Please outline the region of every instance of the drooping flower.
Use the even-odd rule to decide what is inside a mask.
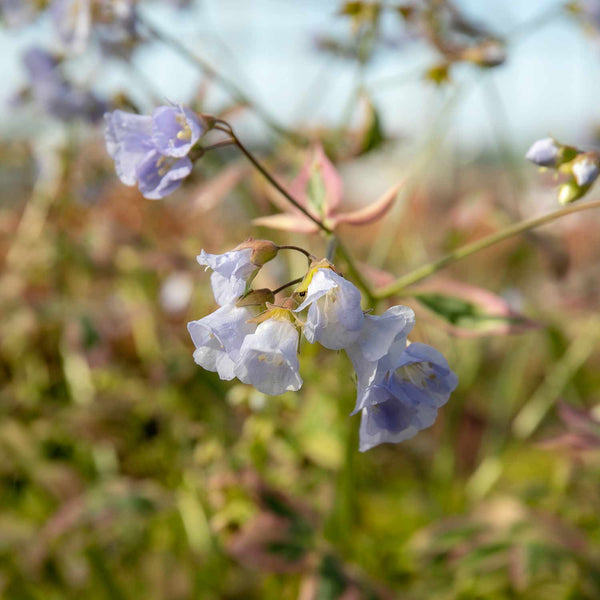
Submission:
[[[107,150],[115,162],[116,171],[121,181],[127,185],[137,184],[144,197],[151,199],[160,199],[172,193],[189,174],[193,167],[192,161],[186,156],[204,132],[204,128],[199,117],[189,110],[182,107],[163,106],[156,109],[152,116],[142,116],[118,110],[105,114],[105,134]]]
[[[303,381],[299,373],[299,363],[297,354],[299,339],[299,333],[297,328],[293,323],[293,314],[287,309],[274,307],[268,310],[267,318],[258,325],[255,332],[245,337],[240,348],[239,357],[234,368],[235,375],[244,383],[251,384],[260,391],[269,395],[278,395],[288,391],[297,391],[302,385]]]
[[[306,295],[304,300],[295,311],[299,312],[309,307],[308,313],[304,329],[304,334],[307,340],[312,343],[317,341],[327,348],[337,350],[348,347],[358,339],[364,321],[359,290],[351,283],[339,275],[328,266],[324,264],[315,266],[309,273],[299,290],[305,288]]]
[[[31,93],[36,102],[49,114],[61,120],[69,121],[78,118],[91,121],[97,121],[107,109],[107,104],[90,91],[76,88],[67,81],[59,70],[59,63],[55,58],[43,49],[36,47],[27,49],[23,57],[23,62],[28,76]]]
[[[355,343],[345,349],[352,363],[357,375],[357,396],[356,405],[353,414],[362,409],[365,403],[365,393],[367,388],[374,383],[380,382],[399,360],[406,347],[408,335],[414,326],[415,318],[414,312],[409,307],[398,305],[390,308],[379,316],[366,314],[364,324],[359,337]]]
[[[446,403],[451,393],[456,387],[458,380],[445,359],[438,351],[427,345],[419,343],[413,343],[408,345],[398,358],[379,369],[374,382],[367,387],[361,400],[362,420],[361,418],[359,450],[363,452],[381,443],[397,443],[413,437],[417,432],[432,425],[436,419],[438,409]]]
[[[276,256],[278,248],[274,243],[266,240],[254,240],[250,239],[229,252],[221,254],[208,254],[203,249],[197,259],[199,264],[212,269],[211,280],[211,285],[215,299],[219,305],[224,305],[239,297],[245,292],[247,287],[264,264]]]
[[[196,348],[193,356],[196,363],[205,369],[211,371],[216,371],[221,379],[230,380],[235,377],[234,367],[239,356],[242,343],[246,335],[253,333],[257,329],[257,324],[249,321],[258,314],[255,306],[245,306],[239,307],[233,302],[221,307],[214,312],[201,319],[189,322],[187,327]]]

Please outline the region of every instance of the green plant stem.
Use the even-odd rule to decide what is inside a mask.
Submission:
[[[232,81],[220,73],[204,59],[188,49],[179,39],[158,29],[145,18],[138,17],[139,21],[150,35],[156,40],[170,47],[186,60],[198,67],[206,74],[212,78],[230,95],[232,99],[251,108],[271,130],[287,138],[295,144],[305,145],[308,141],[305,137],[289,130],[277,122],[259,105],[248,96]]]
[[[378,298],[375,294],[370,285],[363,276],[351,255],[339,239],[337,238],[337,250],[344,259],[347,265],[349,273],[355,280],[358,285],[362,290],[367,298],[368,304],[369,306],[373,306]]]
[[[401,277],[391,284],[374,291],[373,295],[375,299],[383,299],[396,295],[406,287],[422,280],[432,275],[446,266],[505,240],[513,236],[543,225],[570,214],[600,207],[600,201],[594,201],[561,209],[543,216],[530,219],[514,224],[498,232],[492,234],[474,242],[465,245],[451,252],[442,258],[422,266]]]
[[[275,296],[277,294],[288,287],[299,283],[303,281],[304,277],[300,277],[293,280],[283,285],[272,291],[272,292]]]

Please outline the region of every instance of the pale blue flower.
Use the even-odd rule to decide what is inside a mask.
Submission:
[[[353,284],[342,277],[329,268],[319,268],[313,276],[308,286],[305,299],[295,311],[299,312],[309,307],[303,334],[310,343],[317,341],[326,348],[337,350],[348,347],[358,339],[364,322],[360,292]]]
[[[186,155],[204,132],[200,119],[191,111],[182,107],[166,107],[158,107],[151,116],[144,116],[117,110],[105,115],[105,134],[107,150],[115,162],[116,171],[121,181],[127,185],[137,184],[144,197],[151,199],[160,199],[173,192],[190,173],[193,167],[192,162]]]
[[[220,255],[206,253],[203,249],[197,259],[199,264],[212,269],[211,280],[211,285],[216,302],[221,306],[239,298],[245,292],[247,284],[253,274],[257,272],[258,268],[252,261],[252,248],[245,248],[240,250],[233,250]]]
[[[138,167],[146,157],[155,150],[151,137],[152,125],[152,118],[148,116],[137,115],[120,110],[105,114],[105,136],[107,151],[114,161],[117,174],[123,183],[130,186],[135,185],[137,181],[137,171]]]
[[[446,403],[452,391],[456,388],[458,380],[445,359],[438,351],[429,346],[419,343],[412,343],[392,362],[388,362],[378,373],[373,383],[366,388],[361,402],[362,414],[359,450],[363,452],[381,443],[397,443],[413,437],[417,432],[432,425],[437,417],[437,410]]]
[[[548,167],[553,168],[557,166],[560,155],[560,148],[552,137],[548,137],[536,141],[529,149],[526,154],[526,158],[538,166]]]
[[[235,375],[244,383],[250,384],[263,393],[270,395],[278,395],[288,391],[297,391],[302,385],[303,381],[299,374],[299,363],[297,354],[299,338],[299,331],[288,318],[280,318],[274,317],[266,320],[259,324],[254,333],[246,336],[242,343],[238,359],[234,369]]]
[[[138,188],[144,197],[150,199],[161,199],[170,194],[179,187],[181,181],[191,173],[193,165],[190,159],[186,157],[176,158],[164,155],[155,150],[145,156],[136,168],[136,177],[138,181]]]
[[[235,377],[234,366],[239,357],[242,343],[246,335],[253,333],[257,327],[256,323],[249,322],[256,314],[257,310],[253,307],[237,307],[234,303],[230,303],[201,319],[189,322],[187,327],[196,348],[193,356],[196,363],[207,370],[217,372],[221,380],[230,380]]]
[[[353,365],[357,375],[357,401],[353,414],[363,408],[365,391],[368,386],[382,381],[386,374],[400,361],[400,357],[406,348],[407,338],[415,323],[415,314],[409,307],[399,305],[389,308],[380,316],[366,314],[363,328],[357,341],[345,349]]]

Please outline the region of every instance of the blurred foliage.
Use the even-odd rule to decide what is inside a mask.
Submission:
[[[541,448],[537,442],[566,430],[552,410],[555,400],[592,408],[600,390],[598,343],[597,291],[586,282],[600,251],[581,241],[596,238],[593,219],[553,226],[551,243],[571,253],[571,274],[558,279],[542,259],[544,246],[514,242],[490,250],[478,260],[451,268],[453,277],[498,289],[520,289],[522,303],[544,326],[513,337],[463,339],[449,336],[439,320],[420,310],[414,338],[432,343],[446,354],[462,381],[434,428],[399,446],[383,446],[361,456],[357,451],[357,419],[348,418],[355,395],[348,359],[307,344],[303,347],[302,391],[271,399],[246,386],[227,383],[194,365],[185,323],[205,313],[213,306],[207,277],[193,259],[201,248],[227,249],[251,233],[250,220],[258,212],[249,199],[263,194],[251,179],[219,203],[203,205],[208,184],[193,182],[166,202],[151,202],[117,183],[96,138],[61,153],[54,186],[14,184],[15,197],[0,211],[1,247],[4,262],[0,290],[3,319],[1,342],[0,500],[1,504],[0,587],[5,598],[394,598],[597,598],[600,593],[598,495],[600,456],[596,445],[552,443]],[[397,274],[422,260],[420,239],[438,251],[479,236],[483,226],[503,218],[492,197],[479,201],[477,217],[469,219],[457,196],[438,201],[424,184],[395,217],[393,250],[385,267]],[[356,251],[364,257],[382,230],[373,225],[355,239]],[[7,158],[20,151],[22,173],[32,172],[27,150],[4,147]],[[97,194],[89,201],[78,192],[83,181],[93,181]],[[293,262],[275,267],[266,277],[284,280]],[[228,154],[226,150],[203,165],[210,174]],[[317,251],[322,241],[304,241]]]

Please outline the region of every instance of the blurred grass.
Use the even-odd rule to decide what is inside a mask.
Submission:
[[[185,323],[214,309],[206,275],[194,260],[200,248],[222,252],[253,233],[248,220],[265,200],[261,186],[251,179],[207,212],[194,199],[199,191],[194,183],[164,202],[150,202],[118,184],[97,140],[77,152],[67,152],[32,189],[20,181],[11,188],[17,196],[0,208],[2,270],[0,300],[3,318],[0,339],[0,594],[8,599],[253,598],[568,599],[600,598],[599,450],[541,449],[538,442],[565,430],[553,409],[559,400],[591,409],[599,398],[598,288],[594,283],[594,266],[600,256],[594,218],[575,219],[547,228],[550,243],[571,256],[570,271],[558,276],[543,245],[515,239],[449,269],[453,277],[500,292],[516,293],[526,313],[544,326],[515,337],[463,339],[449,336],[442,323],[420,309],[413,339],[433,344],[446,355],[462,382],[434,426],[407,443],[357,453],[358,417],[349,418],[356,393],[347,357],[304,344],[301,357],[302,391],[270,399],[244,385],[223,382],[194,365]],[[342,232],[362,258],[375,252],[389,271],[397,274],[506,222],[507,212],[496,193],[504,172],[488,164],[464,168],[461,187],[439,197],[434,179],[420,182],[386,225]],[[192,297],[173,307],[163,292],[174,274],[193,282]],[[96,200],[83,202],[77,190],[95,172]],[[264,277],[285,281],[289,258],[280,260]],[[324,243],[300,237],[296,240],[320,254]],[[31,173],[28,155],[22,155],[22,173]],[[208,173],[219,168],[219,156],[205,166]]]

